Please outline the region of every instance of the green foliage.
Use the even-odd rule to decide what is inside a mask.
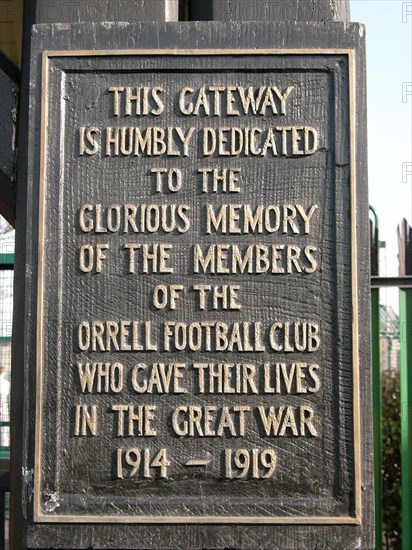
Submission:
[[[390,369],[382,373],[382,440],[383,448],[382,467],[383,497],[383,527],[384,547],[388,550],[401,550],[401,507],[402,503],[401,488],[401,448],[400,425],[400,375],[399,370]]]

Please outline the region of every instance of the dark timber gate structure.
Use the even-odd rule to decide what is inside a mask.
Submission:
[[[12,548],[182,548],[365,549],[373,547],[373,501],[369,329],[369,268],[368,264],[363,27],[349,23],[348,1],[194,0],[78,1],[25,0],[24,39],[18,137],[17,230],[13,376]]]

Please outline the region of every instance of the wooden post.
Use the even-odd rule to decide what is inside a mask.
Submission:
[[[90,1],[80,0],[73,2],[62,0],[24,0],[23,23],[23,47],[20,91],[18,147],[19,151],[17,162],[18,168],[17,188],[16,205],[12,204],[10,212],[16,207],[16,244],[15,269],[17,274],[24,274],[27,260],[26,252],[27,236],[32,230],[26,211],[28,198],[28,184],[35,170],[28,156],[29,133],[28,128],[30,113],[29,103],[30,99],[29,81],[30,76],[31,38],[32,25],[43,23],[58,23],[144,21],[178,21],[183,0],[94,0]],[[23,431],[29,437],[28,419],[23,416],[22,395],[19,390],[34,382],[34,372],[27,376],[22,369],[13,368],[12,373],[12,394],[11,401],[13,411],[11,426],[11,467],[10,471],[12,491],[11,498],[10,545],[16,550],[26,547],[25,519],[21,509],[21,503],[26,501],[26,496],[22,493],[21,480],[23,468],[23,450],[21,443]],[[23,339],[21,322],[16,322],[17,316],[15,314],[13,332],[13,355],[17,365],[27,364],[28,349],[20,345]],[[14,295],[14,311],[25,310],[29,291],[26,284],[16,284]],[[22,475],[28,481],[33,474],[28,471]]]
[[[321,0],[317,1],[301,0],[252,0],[248,1],[242,0],[190,0],[189,9],[189,18],[193,21],[306,21],[350,21],[349,0],[336,1],[332,0]]]
[[[182,4],[181,0],[94,0],[90,1],[80,0],[73,2],[67,2],[63,0],[25,0],[25,13],[26,23],[56,23],[103,22],[162,21],[178,21]]]
[[[31,548],[191,548],[304,548],[365,549],[373,547],[373,471],[371,423],[370,320],[365,128],[365,56],[362,26],[336,22],[338,11],[296,1],[295,12],[242,23],[229,23],[221,5],[223,22],[163,23],[171,16],[162,11],[161,21],[112,25],[86,21],[85,3],[61,7],[66,24],[36,25],[32,33],[30,87],[27,66],[21,122],[22,152],[18,210],[27,214],[18,220],[17,284],[14,341],[14,453],[13,549]],[[107,232],[104,242],[96,224],[91,234],[84,221],[104,203],[116,211],[142,204],[142,226]],[[154,375],[166,363],[177,372],[172,386],[145,388],[135,379],[142,366],[144,360]],[[182,227],[152,227],[145,204],[155,213],[182,207]],[[84,372],[93,364],[119,374],[110,387],[84,385]],[[38,0],[29,19],[51,22],[61,4]],[[227,306],[216,274],[234,274],[233,298]],[[99,22],[125,5],[99,1]],[[86,342],[87,332],[100,338],[103,321],[112,334],[106,344]],[[250,10],[249,21],[259,17],[252,10],[280,6],[245,2],[231,5]],[[103,270],[84,261],[83,251],[107,261]],[[184,174],[182,189],[160,176],[167,174]],[[240,265],[224,266],[228,245]],[[156,296],[157,289],[170,301],[171,315]],[[215,207],[229,214],[229,234]],[[227,377],[223,360],[241,368]],[[239,210],[244,211],[245,229],[237,228]],[[197,300],[211,290],[217,301]],[[136,136],[133,149],[126,144],[126,136]],[[181,298],[177,309],[171,302],[176,293]],[[210,215],[211,232],[201,220]],[[243,304],[237,301],[237,290],[242,290]],[[185,387],[178,383],[184,368]],[[180,343],[178,326],[187,341]]]
[[[2,145],[0,149],[0,213],[13,227],[15,223],[15,196],[16,190],[15,186],[16,158],[16,136],[17,108],[20,76],[20,72],[17,66],[0,50],[0,122]]]

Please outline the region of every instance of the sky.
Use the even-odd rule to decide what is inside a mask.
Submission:
[[[386,248],[380,249],[380,276],[393,276],[398,275],[396,228],[404,216],[412,226],[412,1],[390,0],[351,0],[351,21],[365,23],[366,29],[368,109],[368,147],[369,201],[376,211],[379,221],[380,240],[386,242]],[[397,289],[381,291],[381,301],[390,305],[397,309]]]

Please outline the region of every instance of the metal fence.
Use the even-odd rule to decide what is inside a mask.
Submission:
[[[397,548],[401,545],[403,550],[411,550],[412,546],[412,229],[404,218],[398,228],[398,249],[399,275],[395,277],[379,277],[379,251],[380,245],[379,236],[378,219],[373,209],[371,209],[373,216],[371,223],[371,275],[372,309],[372,351],[373,385],[374,431],[376,535],[376,550],[384,548]],[[399,364],[389,362],[388,367],[400,372],[400,396],[397,406],[397,416],[400,422],[400,438],[389,442],[382,440],[382,406],[387,404],[382,399],[382,371],[384,346],[380,345],[385,341],[399,342]],[[396,539],[385,536],[383,521],[385,502],[383,498],[382,481],[386,474],[382,460],[386,445],[394,442],[400,446],[399,453],[400,460],[399,475],[401,482],[400,510],[396,510],[400,519],[400,531]],[[388,319],[382,328],[381,320],[380,291],[381,287],[399,287],[399,309],[398,330]]]
[[[12,317],[14,261],[14,233],[5,228],[3,219],[0,228],[3,233],[0,237],[0,355],[0,547],[7,549],[8,545],[9,503],[10,497],[10,395]]]

